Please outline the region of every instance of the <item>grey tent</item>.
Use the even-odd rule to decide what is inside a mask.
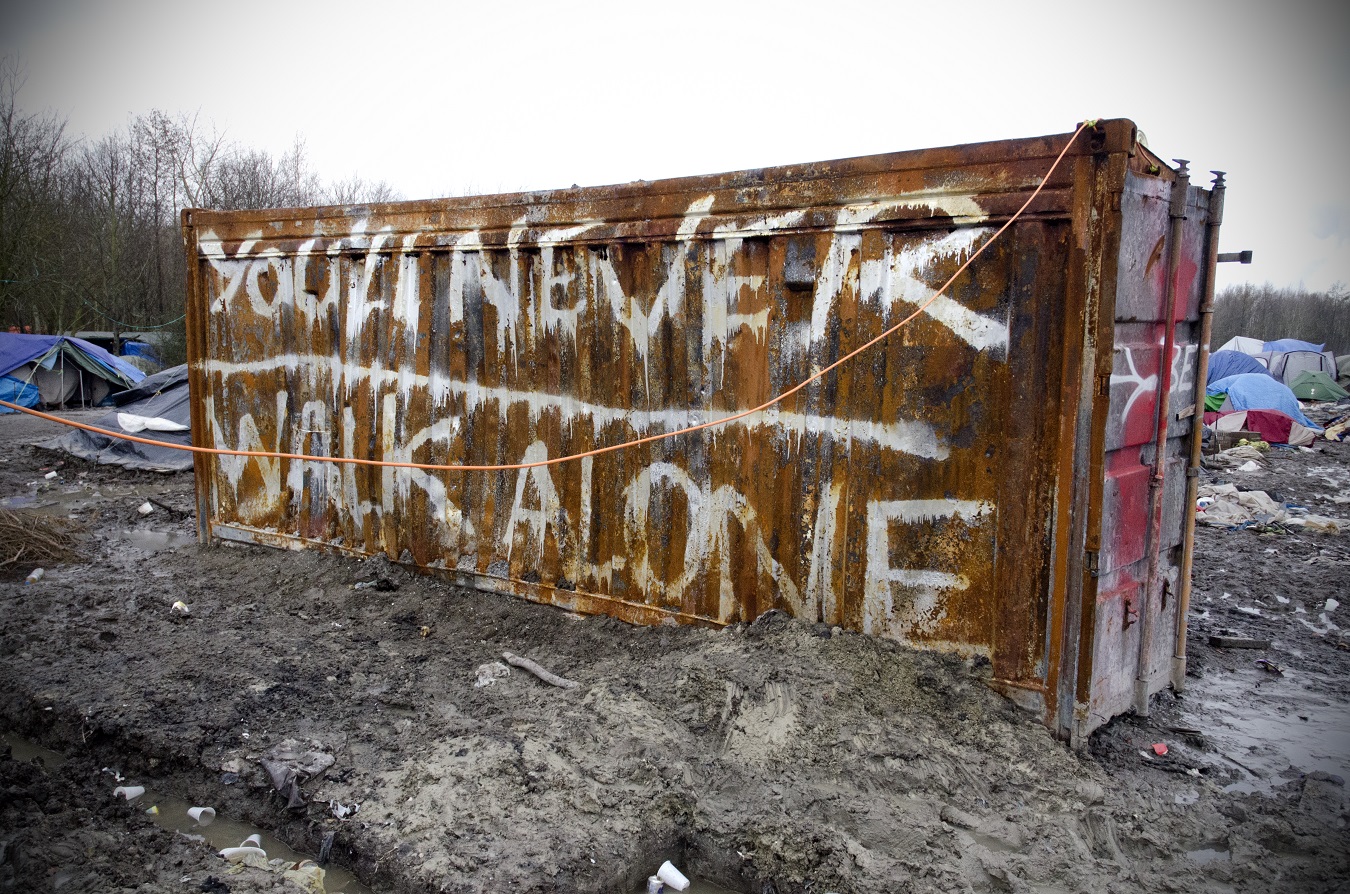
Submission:
[[[112,396],[117,408],[92,424],[98,428],[115,433],[130,433],[160,442],[166,446],[141,444],[78,429],[73,430],[43,445],[101,464],[114,464],[134,469],[169,472],[190,470],[193,466],[193,453],[176,449],[168,445],[191,445],[190,406],[186,364],[146,377],[135,387]]]

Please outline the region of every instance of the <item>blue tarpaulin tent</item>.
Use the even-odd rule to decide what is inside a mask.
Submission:
[[[1270,375],[1265,367],[1255,357],[1236,350],[1220,350],[1213,353],[1210,357],[1207,375],[1207,385],[1224,378],[1240,374],[1251,373]]]
[[[1220,379],[1207,386],[1207,395],[1227,394],[1225,409],[1237,410],[1262,409],[1273,409],[1281,411],[1301,424],[1321,433],[1322,429],[1302,414],[1296,397],[1288,387],[1267,374],[1246,373]]]
[[[37,388],[41,403],[53,406],[74,402],[93,406],[103,403],[110,394],[130,388],[143,379],[145,374],[130,363],[83,339],[57,335],[36,335],[0,332],[0,375],[7,375]]]

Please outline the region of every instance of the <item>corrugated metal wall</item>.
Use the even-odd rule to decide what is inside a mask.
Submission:
[[[250,457],[197,458],[203,536],[378,554],[539,601],[638,621],[737,622],[773,608],[861,631],[992,659],[997,684],[1055,724],[1055,708],[1083,700],[1095,612],[1081,585],[1086,532],[1102,505],[1071,481],[1103,434],[1105,394],[1095,395],[1094,351],[1111,351],[1112,277],[1121,237],[1152,211],[1118,202],[1136,147],[1130,122],[1107,122],[1081,140],[1032,209],[910,327],[773,409],[717,428],[552,467],[488,473],[385,469]],[[511,463],[557,457],[726,416],[777,395],[914,310],[1023,202],[1069,137],[1058,136],[653,183],[357,208],[185,214],[189,261],[194,440],[200,445],[443,464]],[[1157,360],[1122,327],[1117,375]],[[1140,203],[1167,181],[1137,176]],[[1122,563],[1130,557],[1129,535],[1110,530]],[[1132,432],[1138,397],[1111,430]],[[1131,508],[1106,502],[1127,527]]]

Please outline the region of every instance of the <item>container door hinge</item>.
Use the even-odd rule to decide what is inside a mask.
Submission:
[[[1088,550],[1086,553],[1087,569],[1091,577],[1095,579],[1099,577],[1099,551],[1095,550]]]

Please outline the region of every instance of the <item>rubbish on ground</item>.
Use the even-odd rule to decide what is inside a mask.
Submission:
[[[144,812],[148,815],[154,816],[159,814],[159,809],[157,805],[153,805]]]
[[[288,809],[299,809],[304,807],[305,801],[300,791],[300,784],[321,773],[334,763],[333,756],[316,748],[308,748],[297,740],[287,739],[269,750],[259,761],[268,774],[276,790],[286,796]]]
[[[354,584],[353,589],[358,590],[373,589],[379,592],[389,592],[398,590],[399,586],[398,584],[385,578],[380,578],[370,581],[361,581]]]
[[[674,867],[672,863],[666,860],[657,871],[657,877],[664,883],[676,891],[683,891],[688,888],[690,883],[687,877]]]
[[[114,768],[104,767],[100,772],[113,775],[116,782],[119,783],[123,782],[125,778],[121,773]]]
[[[321,866],[328,862],[332,846],[334,842],[336,833],[335,831],[329,831],[323,837],[319,851],[317,861]]]
[[[1255,663],[1257,666],[1266,671],[1283,677],[1284,669],[1274,662],[1267,659],[1258,659]]]
[[[232,863],[239,863],[244,861],[247,857],[254,856],[266,861],[266,852],[262,849],[258,847],[241,845],[237,847],[225,848],[220,851],[219,855]]]
[[[1267,639],[1259,639],[1233,636],[1211,635],[1208,641],[1210,646],[1217,648],[1234,649],[1247,649],[1264,650],[1271,648],[1271,641]]]
[[[1302,507],[1278,503],[1265,492],[1256,490],[1241,491],[1233,484],[1204,484],[1197,490],[1198,498],[1211,500],[1203,512],[1197,514],[1197,521],[1207,525],[1223,527],[1254,527],[1260,530],[1275,530],[1281,533],[1288,533],[1287,529],[1279,526],[1302,526],[1305,531],[1335,534],[1349,525],[1343,520],[1310,514]]]
[[[354,802],[350,805],[345,805],[336,800],[329,800],[328,805],[333,816],[338,820],[343,821],[359,812],[360,808],[360,803]]]
[[[178,432],[189,431],[189,425],[162,417],[151,417],[118,411],[116,418],[119,426],[128,433],[136,433],[147,430],[158,432]]]
[[[1151,746],[1153,753],[1159,756],[1165,756],[1168,752],[1168,747],[1165,743],[1159,742],[1160,743],[1155,743]]]
[[[141,516],[145,516],[151,514],[155,508],[151,502],[147,501],[139,506],[137,510]]]
[[[216,812],[212,807],[192,807],[187,811],[188,815],[196,821],[199,826],[208,826],[215,820]]]
[[[58,473],[55,471],[51,471],[43,477],[48,480],[52,480],[58,477]]]
[[[241,846],[246,846],[261,847],[261,833],[253,833],[241,842]]]
[[[504,678],[510,674],[510,668],[498,660],[480,665],[477,669],[477,674],[474,686],[478,688],[494,685],[498,679]]]
[[[543,681],[557,687],[568,689],[576,688],[578,684],[574,681],[561,677],[546,670],[533,660],[515,655],[509,652],[504,652],[502,657],[509,664],[527,670]],[[681,886],[675,890],[684,890]]]
[[[664,884],[659,876],[651,876],[647,879],[646,890],[647,894],[661,894],[664,890]]]
[[[1248,472],[1258,471],[1260,469],[1260,465],[1254,461],[1248,461],[1237,468],[1237,471]]]
[[[191,614],[190,606],[180,600],[174,602],[170,610],[175,614],[183,616],[187,616]]]
[[[1336,610],[1340,605],[1339,601],[1334,598],[1328,598],[1325,604],[1324,610],[1328,612]]]
[[[144,786],[119,786],[114,789],[114,797],[123,797],[126,801],[131,801],[139,797],[144,794],[145,790]]]
[[[41,580],[45,575],[45,569],[40,567],[34,569],[25,577],[25,583],[34,583]]]

